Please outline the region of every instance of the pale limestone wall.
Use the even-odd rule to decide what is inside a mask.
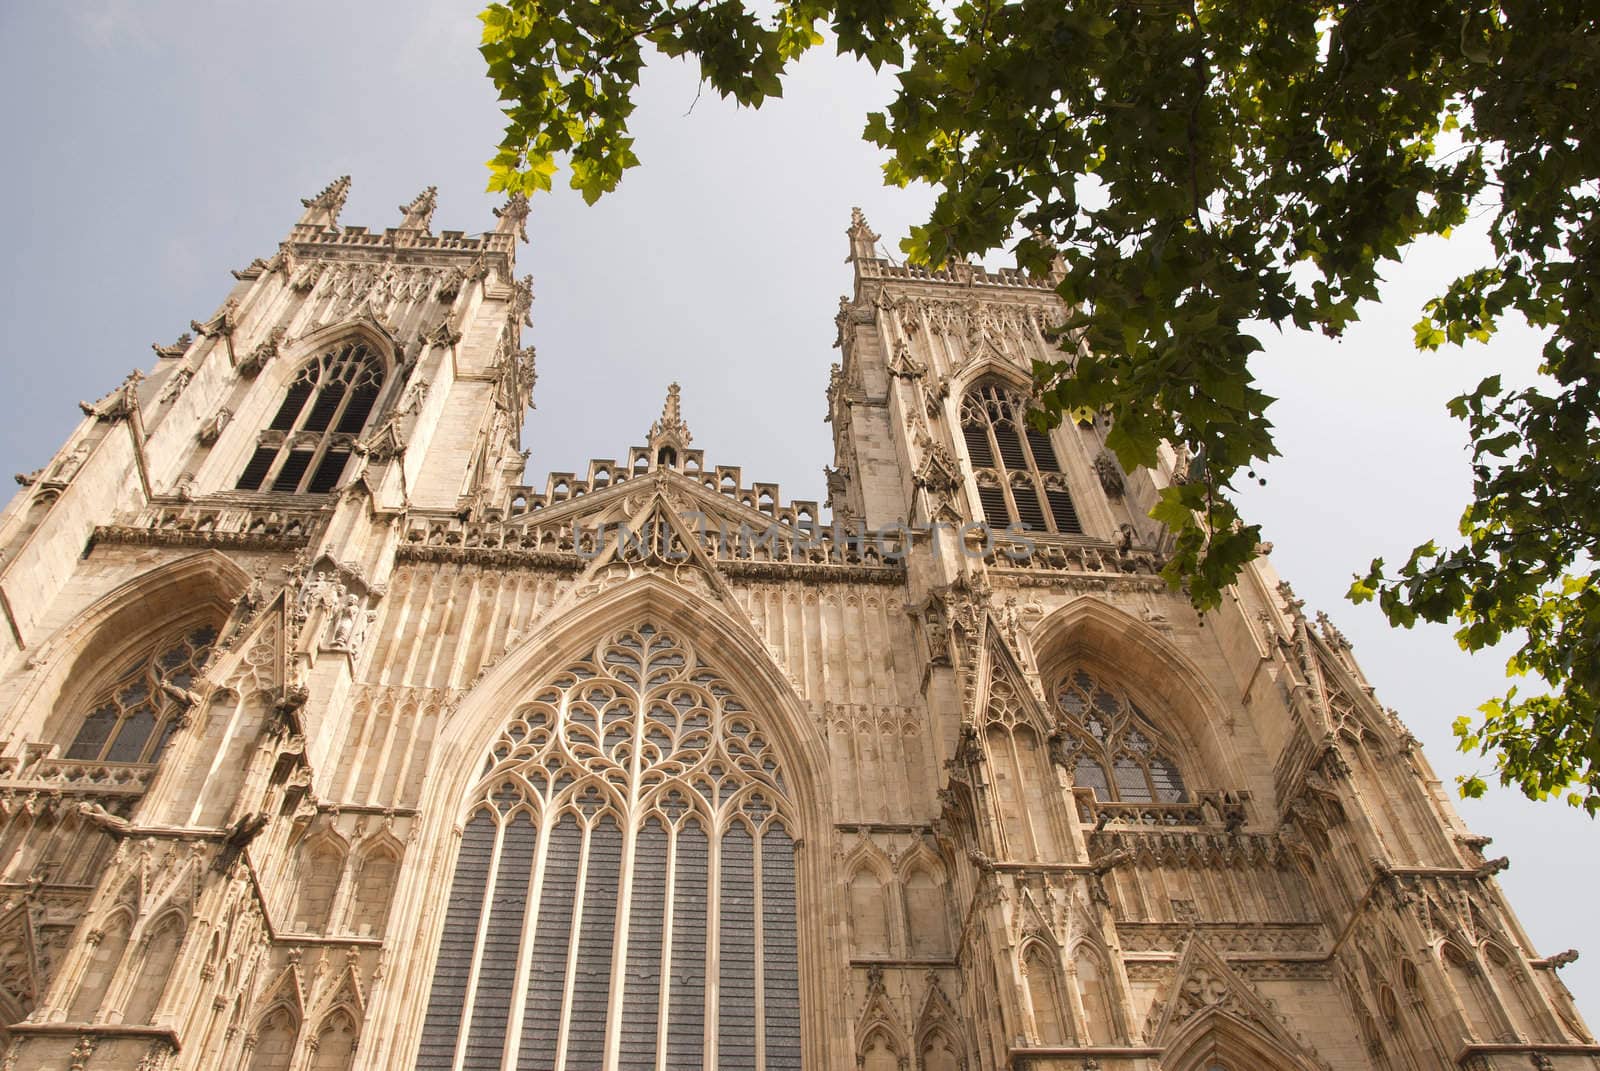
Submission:
[[[315,197],[278,256],[251,265],[197,340],[162,350],[153,375],[105,398],[0,518],[7,653],[0,679],[0,1003],[10,1068],[367,1069],[414,1067],[465,819],[489,750],[515,711],[607,635],[648,622],[682,640],[725,679],[782,768],[781,813],[794,842],[803,1066],[842,1071],[1391,1069],[1593,1067],[1599,1049],[1498,892],[1494,872],[1401,724],[1374,700],[1337,628],[1310,620],[1263,560],[1203,622],[1156,576],[1167,539],[1146,513],[1185,461],[1168,450],[1157,472],[1123,473],[1105,451],[1103,425],[1055,429],[1049,439],[1074,505],[1082,533],[1031,535],[1031,558],[982,553],[982,533],[915,543],[904,562],[849,539],[848,526],[972,522],[982,479],[961,429],[963,398],[988,383],[1020,391],[1062,313],[1046,282],[961,265],[936,275],[875,260],[864,219],[850,230],[857,285],[838,315],[842,359],[828,394],[836,448],[828,484],[843,537],[806,538],[820,511],[692,451],[675,387],[644,447],[524,488],[516,432],[532,369],[516,338],[529,291],[514,281],[515,209],[484,239],[428,232],[431,192],[408,206],[405,226],[381,235],[335,225],[343,185]],[[390,377],[336,493],[306,498],[231,490],[300,362],[351,336],[381,351]],[[1079,671],[1139,707],[1149,749],[1169,757],[1187,792],[1175,803],[1107,799],[1079,778],[1086,730],[1057,696]],[[88,710],[112,696],[178,632],[215,627],[215,651],[194,680],[149,677],[170,736],[158,764],[67,758]],[[593,543],[601,523],[650,534],[631,547]],[[758,546],[700,529],[769,531]]]

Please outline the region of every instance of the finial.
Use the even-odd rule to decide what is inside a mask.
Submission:
[[[660,419],[652,425],[649,434],[650,445],[653,451],[664,441],[670,442],[681,448],[692,442],[692,437],[681,415],[680,388],[679,383],[673,382],[669,386]]]
[[[406,230],[419,230],[428,233],[436,204],[437,190],[435,186],[430,185],[408,204],[399,206],[399,210],[403,213],[404,217],[399,229]]]
[[[876,259],[876,244],[880,236],[872,231],[862,210],[858,207],[852,207],[851,224],[846,233],[850,241],[850,254],[846,259],[850,262]]]
[[[495,229],[497,233],[512,234],[523,242],[527,242],[526,221],[529,214],[529,202],[527,196],[520,192],[513,192],[505,204],[493,210],[499,222]]]
[[[338,216],[344,205],[351,183],[350,175],[344,175],[332,182],[313,198],[301,200],[305,210],[299,224],[329,228],[336,227]]]

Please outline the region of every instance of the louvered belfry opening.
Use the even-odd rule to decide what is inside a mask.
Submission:
[[[416,1066],[419,1071],[501,1069],[588,1071],[598,1067],[794,1071],[801,1066],[795,858],[790,799],[777,751],[730,685],[684,641],[647,623],[609,636],[588,658],[573,662],[515,711],[486,759],[461,837]]]
[[[1008,527],[1014,524],[1029,532],[1077,535],[1083,531],[1050,436],[1027,423],[1028,401],[1024,396],[993,382],[976,387],[962,400],[961,419],[963,437],[976,480],[984,521],[993,527]]]
[[[326,352],[302,366],[285,391],[284,398],[258,440],[257,446],[235,485],[238,490],[325,494],[338,487],[356,442],[371,417],[385,382],[385,363],[373,348],[360,341],[351,341]]]

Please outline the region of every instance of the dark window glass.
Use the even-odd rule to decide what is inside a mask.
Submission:
[[[1057,531],[1064,534],[1082,534],[1082,528],[1070,496],[1066,491],[1058,489],[1047,489],[1046,494],[1052,517]]]
[[[215,629],[203,626],[163,645],[137,661],[100,697],[81,724],[65,755],[68,759],[125,763],[157,763],[180,718],[188,710],[172,693],[186,689],[208,657],[216,636]]]
[[[766,1061],[767,1071],[801,1071],[801,1055],[794,859],[793,842],[784,827],[768,825],[761,838],[762,861],[763,967]]]
[[[979,486],[979,495],[986,523],[993,527],[1003,528],[1009,526],[1011,520],[1003,489],[997,486]]]
[[[288,430],[292,428],[313,388],[313,383],[305,380],[297,380],[288,387],[285,399],[269,426],[272,430]]]
[[[618,900],[622,834],[614,818],[606,814],[591,832],[588,863],[582,900],[583,910],[570,1017],[567,1062],[568,1067],[600,1067],[602,1063],[612,970],[612,956]]]
[[[365,425],[378,396],[379,391],[377,385],[367,385],[356,388],[351,394],[350,399],[340,419],[336,430],[342,433],[350,434],[359,433]]]
[[[1153,802],[1153,797],[1143,771],[1136,761],[1127,757],[1119,757],[1116,761],[1114,769],[1116,784],[1120,799],[1127,802]]]
[[[254,491],[259,490],[277,455],[277,451],[269,447],[258,447],[241,475],[237,484],[237,489]]]
[[[1074,782],[1077,787],[1086,787],[1094,790],[1096,799],[1107,800],[1109,784],[1105,769],[1096,761],[1086,756],[1080,756],[1075,766]]]
[[[1081,668],[1068,675],[1057,691],[1057,704],[1063,723],[1072,734],[1071,748],[1076,752],[1075,785],[1094,789],[1098,799],[1138,803],[1184,803],[1189,799],[1182,777],[1156,727],[1121,689],[1103,685]]]
[[[296,450],[289,453],[272,485],[273,490],[279,492],[293,492],[297,490],[301,478],[310,464],[313,454],[310,450]]]
[[[795,853],[784,823],[787,798],[775,751],[754,715],[731,695],[721,675],[649,625],[617,633],[601,645],[602,656],[577,661],[516,712],[486,757],[481,800],[462,840],[416,1067],[451,1067],[459,1051],[464,1069],[599,1068],[609,1029],[618,1035],[618,1071],[705,1068],[706,1037],[715,1038],[717,1071],[800,1071],[801,1043]],[[508,1034],[518,982],[527,986],[519,1035]],[[723,831],[715,854],[704,829],[710,821]],[[604,766],[613,795],[591,778]],[[625,853],[635,860],[625,885],[621,864]],[[687,781],[661,781],[669,766]]]
[[[1040,471],[1052,473],[1060,471],[1055,452],[1048,433],[1030,426],[1024,431],[1036,466]]]
[[[1015,427],[1008,423],[997,423],[993,429],[1004,466],[1010,471],[1025,471],[1028,467],[1022,448],[1020,438]]]
[[[718,1071],[756,1071],[755,975],[755,903],[753,841],[747,829],[738,824],[722,837],[719,955]]]
[[[273,492],[325,494],[337,487],[350,452],[348,439],[333,441],[330,431],[346,437],[361,434],[371,418],[386,377],[382,359],[364,343],[352,342],[306,363],[289,386],[269,428],[285,434],[271,445],[259,445],[235,486],[243,490],[263,490],[269,473],[278,467],[269,487]]]
[[[980,468],[994,467],[994,456],[986,429],[980,426],[968,424],[962,428],[972,466]]]
[[[485,937],[488,947],[511,951],[519,947],[525,913],[529,881],[538,834],[527,812],[521,812],[511,819],[504,838]],[[479,974],[463,1068],[472,1071],[496,1071],[500,1068],[515,977],[516,957],[512,955],[485,957]]]
[[[624,1013],[622,1023],[619,1068],[623,1071],[654,1071],[657,1061],[659,999],[661,988],[662,937],[664,932],[668,837],[659,819],[651,818],[637,837],[635,873],[630,912]]]
[[[319,494],[327,493],[336,487],[349,457],[348,450],[337,449],[328,451],[319,465],[315,474],[307,487],[308,493]]]
[[[546,862],[546,875],[531,964],[519,1056],[519,1067],[546,1068],[554,1066],[570,942],[571,923],[582,844],[582,833],[574,816],[568,813],[554,829]]]
[[[416,1067],[418,1071],[448,1071],[452,1068],[463,1015],[463,1007],[496,835],[496,822],[484,808],[466,824],[458,854],[454,880],[451,886]]]
[[[1026,531],[1046,531],[1045,518],[1036,492],[1031,481],[1013,483],[1012,494],[1017,506],[1020,524]]]
[[[324,431],[328,427],[345,396],[345,388],[343,384],[331,384],[322,389],[303,426],[303,430],[312,431]]]

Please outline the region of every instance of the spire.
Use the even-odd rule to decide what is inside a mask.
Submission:
[[[649,445],[653,453],[657,452],[662,445],[671,445],[683,450],[692,440],[692,436],[682,418],[680,404],[680,386],[675,382],[669,386],[660,419],[651,426],[649,433]]]
[[[429,231],[432,217],[436,205],[437,191],[435,186],[430,185],[408,204],[398,207],[404,216],[399,229],[421,231],[425,233]]]
[[[850,254],[847,258],[848,262],[876,259],[876,244],[880,236],[872,231],[860,207],[852,207],[851,224],[846,233],[850,241]]]
[[[343,207],[351,184],[350,175],[344,175],[332,182],[313,198],[301,200],[305,210],[299,222],[301,226],[311,226],[328,229],[337,227],[339,214]]]
[[[493,210],[498,222],[495,229],[496,233],[512,235],[524,242],[528,241],[526,229],[526,220],[529,214],[529,202],[525,194],[518,192],[511,194],[505,205]]]

